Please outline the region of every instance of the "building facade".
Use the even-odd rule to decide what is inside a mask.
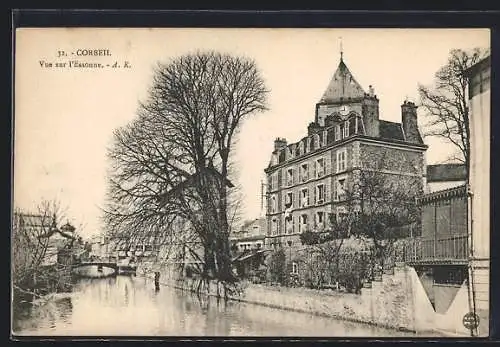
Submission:
[[[242,225],[241,230],[232,234],[230,238],[231,243],[235,246],[237,251],[241,251],[255,249],[259,249],[264,248],[264,242],[266,234],[266,217],[256,218],[256,219],[247,221]]]
[[[491,94],[490,90],[491,60],[489,55],[477,63],[468,70],[469,86],[470,151],[469,192],[470,246],[471,250],[470,277],[471,303],[472,309],[480,316],[481,320],[478,333],[482,336],[488,335],[489,308],[490,240],[490,140]]]
[[[267,206],[266,217],[267,225],[266,246],[273,246],[299,242],[299,235],[306,231],[322,231],[328,228],[331,221],[345,218],[348,212],[347,207],[346,191],[355,187],[361,170],[377,171],[386,175],[396,182],[414,182],[408,190],[416,195],[421,194],[425,185],[425,165],[424,154],[427,147],[423,142],[418,128],[416,107],[414,103],[405,101],[401,106],[401,123],[390,122],[379,118],[379,100],[370,85],[368,93],[359,85],[341,58],[339,65],[321,99],[316,105],[314,121],[309,124],[306,136],[294,143],[288,143],[286,139],[276,138],[269,166],[264,170],[267,177]]]

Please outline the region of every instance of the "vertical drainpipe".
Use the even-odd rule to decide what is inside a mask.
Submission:
[[[467,205],[467,215],[468,237],[468,249],[469,253],[468,262],[468,290],[469,308],[469,312],[476,314],[476,305],[474,283],[473,262],[474,258],[473,229],[472,209],[473,207],[472,201],[473,195],[470,186],[469,179],[467,179],[466,187]],[[471,336],[477,336],[478,334],[477,328],[475,328],[470,330]]]

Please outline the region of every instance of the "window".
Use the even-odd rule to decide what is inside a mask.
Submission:
[[[323,226],[324,220],[324,212],[320,211],[316,213],[316,222],[319,227]]]
[[[293,203],[293,192],[289,192],[286,194],[285,201],[285,208],[289,208],[292,207]]]
[[[324,160],[325,159],[321,158],[316,161],[316,175],[318,178],[323,176],[324,174]]]
[[[301,233],[307,230],[308,218],[307,214],[304,214],[300,216],[299,231]]]
[[[292,265],[292,274],[298,274],[298,264],[295,262],[293,262]]]
[[[291,214],[290,215],[285,217],[286,230],[288,234],[292,234],[293,232],[293,220]]]
[[[287,186],[292,186],[294,182],[293,181],[293,175],[294,173],[292,168],[287,170]]]
[[[277,190],[278,183],[277,174],[277,173],[270,175],[270,190],[272,191]]]
[[[278,225],[277,220],[278,219],[274,218],[272,220],[271,231],[272,229],[272,235],[277,235],[278,231]]]
[[[301,199],[300,200],[300,207],[307,207],[309,204],[309,198],[308,189],[306,188],[304,189],[302,189],[300,195]]]
[[[352,134],[356,134],[357,132],[357,117],[353,118],[352,117],[349,121],[349,133]]]
[[[315,134],[313,135],[314,143],[314,149],[316,149],[320,147],[321,146],[320,141],[320,136],[319,134]]]
[[[253,226],[253,235],[258,235],[259,233],[259,226]]]
[[[275,213],[277,209],[276,198],[276,197],[274,194],[271,198],[271,213]]]
[[[331,212],[327,214],[328,218],[327,222],[330,224],[332,224],[336,222],[336,214]]]
[[[323,184],[316,186],[316,203],[319,204],[323,204],[325,200],[325,185]]]
[[[345,148],[344,149],[338,150],[336,154],[337,158],[337,172],[341,172],[346,170],[346,162],[347,152]]]
[[[347,220],[348,214],[345,212],[342,211],[338,213],[338,220],[339,222],[343,222]]]
[[[308,164],[306,163],[301,165],[301,181],[304,182],[308,180]]]
[[[346,121],[343,128],[343,138],[347,138],[349,135],[349,121]]]
[[[340,201],[345,199],[345,186],[346,178],[338,178],[335,183],[334,195],[333,197],[335,201]]]
[[[340,125],[336,125],[338,126],[335,126],[335,141],[337,141],[341,139],[341,132]]]
[[[337,211],[336,219],[337,223],[341,223],[346,220],[347,220],[348,215],[346,211],[343,207],[338,207],[336,213]]]

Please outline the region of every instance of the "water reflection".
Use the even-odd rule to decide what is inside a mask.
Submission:
[[[153,282],[142,278],[119,276],[114,278],[84,279],[77,283],[71,295],[33,307],[27,314],[17,314],[14,329],[20,335],[72,335],[167,336],[186,336],[190,335],[203,336],[413,336],[413,334],[378,328],[367,325],[347,322],[321,317],[231,301],[226,303],[213,297],[201,297],[165,287],[157,291]]]

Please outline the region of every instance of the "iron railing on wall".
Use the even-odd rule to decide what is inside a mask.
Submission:
[[[404,258],[406,262],[421,262],[444,261],[466,261],[468,258],[467,235],[461,235],[452,237],[436,239],[413,239],[408,242],[404,249]]]

